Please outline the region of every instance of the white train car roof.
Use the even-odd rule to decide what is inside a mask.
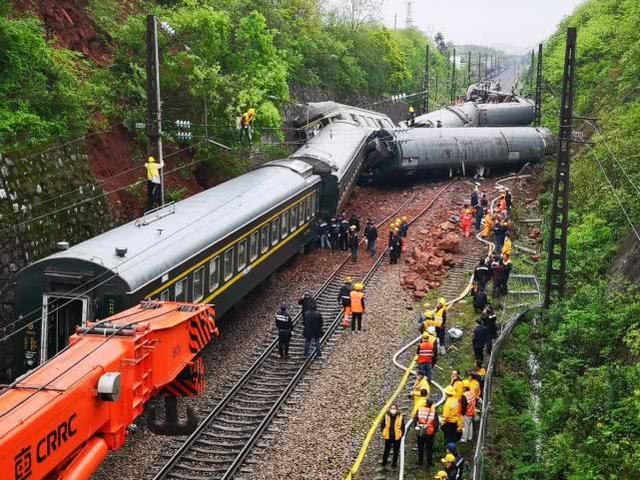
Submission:
[[[303,190],[320,181],[319,177],[312,174],[311,167],[305,163],[297,161],[283,161],[281,166],[275,162],[197,194],[135,221],[128,223],[33,263],[23,270],[44,269],[62,259],[75,259],[98,265],[114,272],[128,284],[131,291],[135,291],[201,252],[211,245],[240,229],[271,209],[285,202]],[[128,251],[124,257],[117,256],[115,248],[124,248]]]

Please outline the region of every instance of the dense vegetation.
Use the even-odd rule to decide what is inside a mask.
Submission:
[[[424,54],[427,38],[415,29],[392,31],[372,19],[366,9],[360,11],[360,18],[351,18],[338,11],[323,11],[321,0],[250,1],[246,0],[168,0],[139,3],[137,13],[124,10],[124,4],[115,0],[89,0],[88,14],[113,52],[113,61],[103,67],[53,44],[34,17],[19,15],[4,3],[0,21],[0,147],[3,152],[47,145],[55,139],[71,138],[91,127],[95,119],[126,120],[130,126],[145,119],[145,15],[151,11],[175,30],[175,36],[160,31],[162,94],[167,112],[165,130],[171,136],[173,119],[187,119],[198,125],[205,124],[204,105],[208,108],[207,122],[216,138],[232,142],[238,116],[248,107],[257,107],[256,127],[258,131],[271,132],[282,125],[283,108],[289,100],[289,85],[318,86],[339,98],[365,96],[377,98],[403,92],[409,93],[423,90]],[[443,104],[449,97],[443,86],[448,75],[446,59],[433,46],[431,72],[440,79],[440,92],[431,104]]]
[[[640,177],[639,151],[640,87],[638,83],[640,38],[637,22],[640,15],[640,3],[636,0],[590,0],[562,22],[558,31],[546,44],[544,53],[545,101],[544,110],[545,124],[556,131],[567,26],[578,28],[578,55],[576,115],[599,118],[597,130],[589,121],[576,121],[577,129],[595,145],[575,145],[571,179],[571,205],[569,251],[569,296],[551,310],[539,333],[542,340],[540,352],[542,379],[541,431],[542,459],[537,469],[528,456],[513,458],[495,478],[523,478],[582,480],[628,480],[640,478],[640,364],[640,293],[637,286],[607,274],[621,241],[631,232],[630,223],[637,224],[640,219],[639,191]],[[547,172],[548,192],[541,197],[548,218],[552,172],[550,167]]]

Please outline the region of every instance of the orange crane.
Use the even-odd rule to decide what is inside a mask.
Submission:
[[[198,425],[196,415],[189,409],[187,422],[178,422],[176,397],[197,395],[203,392],[203,363],[199,355],[206,344],[219,333],[215,323],[215,313],[212,306],[171,302],[144,301],[139,305],[108,318],[79,328],[70,338],[70,345],[50,361],[18,379],[0,392],[0,477],[4,480],[74,480],[89,479],[110,451],[123,447],[129,426],[144,412],[146,403],[155,395],[165,395],[166,419],[163,423],[156,422],[154,410],[147,409],[147,420],[152,431],[162,434],[186,434]]]

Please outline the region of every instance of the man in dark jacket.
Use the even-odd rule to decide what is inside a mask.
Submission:
[[[353,289],[352,278],[350,277],[346,277],[343,285],[340,289],[337,297],[337,301],[339,305],[343,308],[343,325],[345,328],[349,326],[351,312],[350,309],[350,294]]]
[[[320,340],[323,334],[323,319],[321,314],[316,310],[316,306],[314,304],[312,308],[304,314],[303,321],[304,328],[303,331],[303,335],[305,339],[304,356],[308,358],[312,340],[314,341],[314,345],[317,353],[317,357],[321,357]]]
[[[485,291],[481,289],[477,288],[473,295],[473,304],[475,312],[479,313],[483,311],[487,303],[487,295]]]
[[[505,273],[505,267],[502,260],[496,257],[491,265],[491,273],[493,281],[493,290],[492,294],[494,298],[501,296],[503,291],[504,285]]]
[[[491,272],[488,266],[487,266],[484,258],[482,258],[477,266],[474,271],[473,277],[473,281],[477,284],[480,290],[485,290],[491,276]]]
[[[305,313],[313,309],[317,308],[316,302],[315,300],[309,291],[306,291],[303,296],[298,302],[299,305],[301,305],[302,309],[301,313],[304,318]]]
[[[329,237],[332,250],[337,250],[339,247],[339,236],[340,228],[339,223],[336,218],[332,218],[330,224],[330,228]]]
[[[371,257],[374,258],[376,254],[376,242],[378,237],[378,233],[377,229],[373,223],[371,219],[369,219],[365,228],[364,232],[367,242],[367,249],[369,252]]]
[[[357,257],[359,245],[359,237],[355,226],[351,225],[348,236],[348,243],[351,254],[351,259],[353,263],[357,262]]]
[[[282,304],[279,311],[276,315],[276,326],[278,330],[278,337],[279,341],[278,346],[280,357],[281,359],[288,358],[289,345],[293,327],[292,320],[288,310],[287,306]]]
[[[477,185],[471,195],[470,202],[471,207],[474,208],[478,206],[480,198],[479,197],[479,190]]]
[[[394,232],[394,234],[390,241],[389,251],[390,264],[397,264],[402,252],[402,241],[399,235]]]
[[[357,214],[352,214],[351,218],[349,220],[349,225],[351,226],[355,226],[356,228],[356,232],[360,232],[361,225],[360,224],[360,220]]]
[[[472,344],[475,357],[477,362],[483,362],[484,358],[484,349],[485,345],[489,342],[489,330],[486,326],[482,325],[481,320],[477,318],[476,322],[477,326],[474,330],[472,341]]]
[[[341,250],[346,251],[349,249],[348,245],[349,223],[347,219],[342,216],[340,222],[340,246]]]
[[[493,310],[492,305],[487,305],[484,310],[481,319],[482,323],[486,326],[489,332],[489,340],[487,343],[487,353],[491,355],[493,341],[497,336],[497,316]]]

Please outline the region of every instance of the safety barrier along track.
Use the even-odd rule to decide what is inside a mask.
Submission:
[[[316,358],[315,350],[308,358],[303,357],[304,340],[301,335],[301,314],[294,317],[294,331],[290,346],[290,359],[280,360],[277,349],[278,339],[274,339],[195,430],[178,449],[166,455],[170,457],[153,479],[187,479],[191,480],[220,479],[229,480],[239,473],[245,473],[241,469],[247,458]],[[363,283],[368,284],[378,269],[386,253],[386,247],[381,255],[367,268],[357,263],[351,263],[347,256],[315,294],[319,311],[325,320],[325,331],[320,343],[324,346],[341,325],[342,310],[336,301],[338,291],[345,276],[363,279]],[[415,194],[381,223],[383,224],[407,207],[415,198]],[[439,191],[424,211],[428,210],[448,186]]]

